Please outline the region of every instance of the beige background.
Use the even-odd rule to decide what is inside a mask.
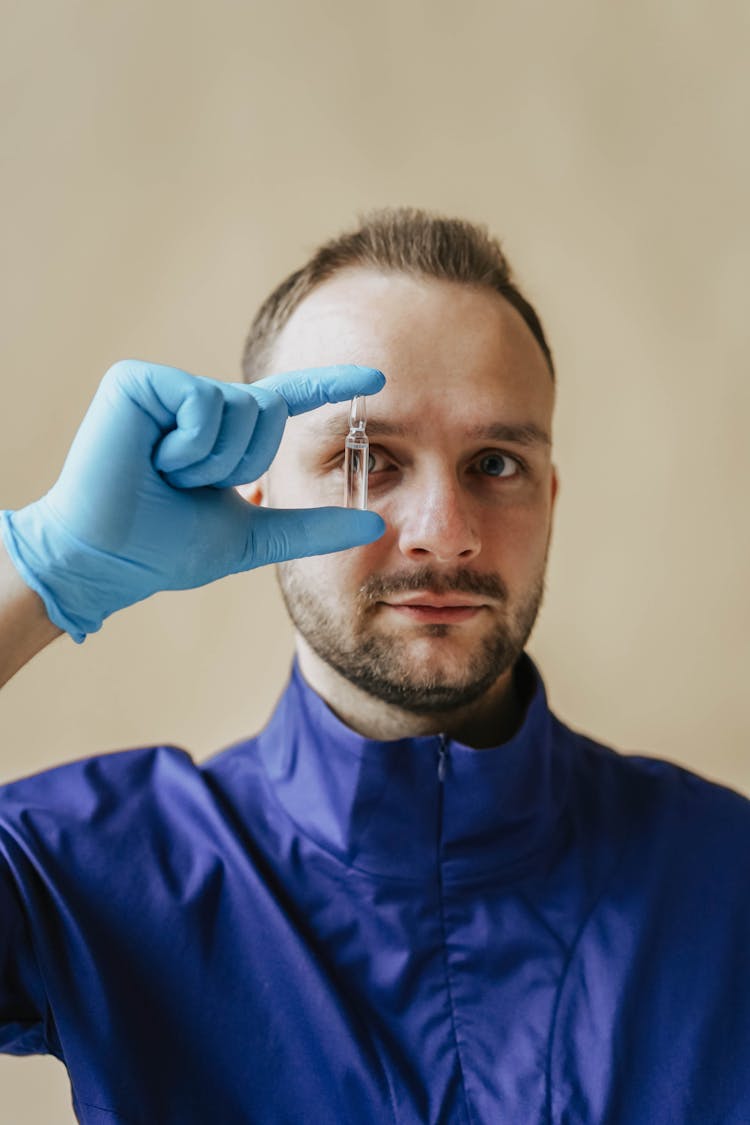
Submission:
[[[321,241],[349,224],[368,206],[406,203],[482,220],[499,236],[542,315],[560,370],[555,454],[562,476],[547,599],[531,648],[544,673],[553,707],[566,721],[624,750],[668,757],[750,794],[748,735],[748,373],[749,23],[747,0],[501,3],[321,0],[317,3],[148,0],[49,0],[5,6],[0,39],[2,98],[2,380],[0,454],[3,506],[20,508],[52,483],[99,378],[120,356],[147,358],[235,380],[246,328],[261,299]],[[162,595],[111,620],[82,646],[60,639],[5,688],[0,708],[1,780],[99,751],[160,741],[181,743],[199,759],[263,724],[285,680],[292,641],[272,572],[261,570],[194,593]],[[66,1072],[54,1059],[0,1059],[0,1125],[72,1122]]]

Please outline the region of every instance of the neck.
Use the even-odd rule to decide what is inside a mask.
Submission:
[[[363,737],[383,741],[443,733],[466,745],[479,749],[495,746],[510,739],[522,721],[521,707],[515,688],[512,668],[499,677],[484,696],[466,707],[426,715],[414,713],[379,699],[353,684],[318,657],[301,636],[297,633],[296,648],[300,670],[305,680],[321,697],[341,721]]]

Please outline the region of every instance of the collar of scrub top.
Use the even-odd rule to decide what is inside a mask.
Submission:
[[[442,781],[439,776],[440,735],[381,741],[362,737],[342,722],[303,678],[295,657],[288,686],[267,726],[259,736],[257,748],[277,799],[302,833],[349,867],[378,878],[422,882],[439,874],[443,883],[490,880],[508,882],[542,869],[560,839],[569,771],[564,729],[549,711],[543,681],[533,661],[524,653],[515,666],[515,684],[526,709],[520,726],[510,739],[496,746],[479,750],[449,739],[443,743],[445,758]]]

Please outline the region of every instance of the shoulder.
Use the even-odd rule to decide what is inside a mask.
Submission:
[[[59,834],[68,825],[88,825],[101,827],[112,821],[123,822],[142,813],[146,806],[158,804],[169,808],[168,795],[186,795],[201,786],[200,770],[187,752],[175,746],[161,745],[112,752],[76,760],[0,785],[0,829],[15,825],[29,835]]]
[[[10,801],[24,797],[44,799],[74,792],[106,790],[114,786],[136,786],[164,772],[179,771],[192,767],[197,768],[187,751],[173,745],[156,745],[110,752],[73,760],[17,779],[13,779],[0,786],[0,801]]]
[[[715,814],[737,818],[740,823],[750,824],[750,800],[731,787],[712,780],[675,762],[642,752],[624,752],[580,734],[573,734],[581,763],[593,777],[624,789],[623,795],[646,800],[650,797],[660,809],[682,813],[711,816]]]
[[[54,901],[100,903],[105,898],[118,902],[126,892],[136,896],[160,883],[173,888],[188,884],[197,864],[212,864],[220,850],[231,848],[234,838],[233,819],[227,815],[225,802],[203,770],[187,752],[176,747],[160,745],[104,754],[72,762],[0,787],[0,863],[6,863],[30,902],[37,891],[48,901],[41,887],[54,887]]]
[[[716,782],[669,760],[641,753],[625,753],[571,730],[558,722],[560,740],[567,744],[571,766],[571,800],[580,820],[588,824],[596,835],[616,836],[628,843],[628,851],[643,856],[644,862],[657,863],[667,859],[681,867],[710,870],[712,865],[733,855],[739,862],[733,866],[736,876],[750,876],[750,868],[743,857],[750,854],[750,800],[733,788]]]

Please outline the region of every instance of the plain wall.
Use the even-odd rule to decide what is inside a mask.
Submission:
[[[45,0],[39,5],[5,5],[2,37],[2,395],[0,411],[2,507],[23,507],[51,485],[101,376],[114,360],[134,355],[227,380],[237,379],[245,332],[260,301],[322,241],[356,222],[357,213],[371,206],[408,204],[484,222],[500,239],[545,324],[559,371],[554,455],[561,477],[546,600],[530,649],[545,676],[552,707],[568,723],[620,749],[668,758],[750,794],[748,742],[748,374],[749,23],[747,0],[562,4],[322,0],[317,3],[147,0]],[[199,759],[263,725],[286,679],[293,640],[271,570],[240,575],[196,592],[160,595],[109,620],[80,647],[66,637],[55,642],[5,688],[0,708],[0,781],[93,753],[158,742],[182,744]],[[0,1125],[58,1125],[73,1121],[66,1073],[55,1059],[0,1059]]]

